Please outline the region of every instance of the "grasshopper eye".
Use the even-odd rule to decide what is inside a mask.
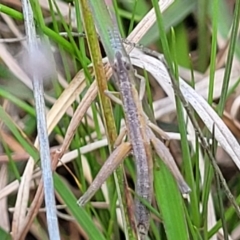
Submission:
[[[118,67],[117,66],[117,62],[115,60],[114,64],[111,65],[111,66],[114,71],[117,71]]]
[[[142,223],[139,223],[137,227],[139,232],[139,234],[143,235],[143,236],[147,234],[147,230],[146,226]]]
[[[130,63],[126,62],[124,62],[124,65],[127,70],[130,70],[131,68],[131,67]]]

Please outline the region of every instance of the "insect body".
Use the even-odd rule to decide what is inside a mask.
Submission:
[[[120,91],[123,104],[123,107],[126,119],[126,123],[128,132],[128,136],[131,143],[136,166],[136,185],[135,190],[137,195],[151,203],[152,197],[152,170],[150,142],[147,136],[146,131],[146,124],[145,119],[142,115],[142,110],[140,100],[138,96],[137,92],[135,88],[132,84],[130,80],[130,75],[129,70],[131,65],[125,61],[121,53],[118,50],[115,55],[115,63],[113,68],[118,80],[119,89]],[[137,226],[140,235],[146,235],[148,231],[149,225],[149,211],[143,203],[136,197],[135,204],[135,214]]]

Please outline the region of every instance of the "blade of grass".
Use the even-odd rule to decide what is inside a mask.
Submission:
[[[34,13],[34,18],[40,30],[50,38],[52,39],[62,46],[64,49],[72,54],[74,54],[78,59],[79,57],[79,55],[77,55],[76,47],[71,40],[71,38],[70,39],[70,43],[56,32],[46,26],[45,23],[44,18],[42,14],[41,7],[39,3],[40,2],[33,1],[31,0],[31,3],[32,9]],[[61,15],[59,15],[62,22],[65,28],[65,30],[69,28],[66,28],[65,20],[63,19]],[[71,33],[70,35],[68,31],[68,35],[71,37]],[[41,31],[40,32],[41,35]]]
[[[26,112],[32,116],[35,116],[36,115],[34,110],[33,107],[30,106],[25,102],[16,97],[7,91],[6,91],[2,89],[0,89],[0,96],[2,96],[4,98],[9,100],[17,106],[19,107]]]
[[[189,68],[190,66],[189,51],[187,31],[186,27],[184,23],[179,23],[174,29],[174,30],[176,37],[176,45],[175,49],[176,53],[175,52],[178,61],[178,65]],[[170,46],[171,52],[172,55],[172,50],[171,41],[169,45]]]
[[[179,130],[181,137],[181,146],[183,153],[184,159],[184,163],[186,175],[186,180],[190,183],[190,187],[192,191],[190,193],[190,198],[192,203],[191,206],[191,213],[194,224],[194,225],[199,226],[200,224],[200,219],[199,210],[198,208],[199,204],[196,189],[196,185],[193,173],[193,169],[191,157],[188,143],[187,136],[186,122],[183,111],[183,107],[181,101],[177,95],[175,95],[176,107],[177,111],[177,115],[179,126]],[[173,51],[174,61],[175,79],[179,79],[178,67],[175,47],[175,37],[173,29],[172,30]],[[175,83],[179,85],[179,82]],[[195,167],[198,169],[198,166]]]
[[[137,9],[137,8],[139,1],[135,1],[133,9],[131,12],[132,12],[131,18],[128,30],[128,36],[130,34],[133,29],[134,25],[134,21]],[[118,14],[119,16],[121,15],[119,14]]]
[[[187,0],[175,0],[167,10],[163,12],[163,18],[165,25],[165,31],[169,31],[171,27],[175,26],[179,23],[187,16],[192,12],[195,11],[197,5],[197,1]],[[158,40],[159,36],[158,29],[158,25],[155,23],[146,33],[142,39],[141,42],[143,45],[147,46]]]
[[[109,10],[110,10],[110,12],[114,13],[115,11],[115,16],[117,23],[118,27],[122,37],[125,38],[126,38],[123,24],[122,20],[119,13],[119,8],[116,0],[107,0],[107,1],[105,0],[106,4],[107,5]]]
[[[110,14],[108,10],[106,5],[103,0],[96,1],[92,0],[89,0],[89,4],[91,8],[93,16],[94,16],[96,26],[101,37],[101,40],[107,55],[110,62],[114,62],[115,54],[115,53],[111,46],[111,41],[110,37],[109,30],[115,29],[115,28],[111,19],[109,15]]]
[[[0,228],[0,239],[5,240],[11,240],[12,238],[11,234],[10,234],[7,232],[1,227]]]
[[[158,1],[156,0],[152,0],[152,2],[155,12],[157,20],[158,32],[159,30],[161,45],[162,43],[163,53],[164,55],[167,63],[169,67],[171,72],[174,73],[172,65],[171,58],[170,50],[168,45],[167,38],[165,31],[164,24],[161,11],[160,10],[158,6]]]
[[[222,116],[223,113],[227,95],[229,82],[232,66],[233,59],[234,55],[235,48],[238,35],[239,24],[240,16],[240,0],[236,0],[233,20],[232,29],[230,37],[229,49],[228,54],[226,66],[225,70],[223,83],[222,88],[222,92],[218,107],[217,111],[220,116]]]
[[[67,59],[68,59],[64,50],[61,44],[58,44],[59,51],[63,65],[64,71],[66,78],[66,79],[69,83],[71,80],[71,75],[68,62]],[[56,33],[59,33],[59,26],[58,22],[56,18],[56,14],[55,14],[52,1],[49,1],[49,7],[52,19],[53,28]],[[54,81],[53,80],[53,84],[56,94],[56,96],[60,96],[61,92],[61,91],[57,90],[59,89],[58,83]],[[72,53],[73,63],[76,60],[74,55]],[[77,72],[77,69],[75,69],[73,70]],[[73,64],[74,66],[74,63]]]
[[[27,137],[21,130],[14,122],[10,116],[6,113],[4,109],[0,105],[0,116],[1,120],[8,128],[18,141],[27,152],[36,162],[39,158],[39,154],[37,149],[33,146],[31,142]]]
[[[211,106],[213,99],[214,84],[215,68],[216,63],[217,45],[217,39],[218,21],[218,17],[219,9],[218,4],[219,6],[219,0],[214,0],[213,3],[213,7],[212,12],[213,10],[212,19],[212,42],[211,46],[210,65],[210,74],[209,83],[208,98],[208,102]]]
[[[202,205],[202,210],[201,219],[203,227],[203,230],[202,230],[204,238],[206,238],[208,228],[207,230],[207,227],[208,223],[206,220],[208,217],[208,207],[209,197],[211,189],[213,176],[214,172],[213,173],[213,168],[207,156],[205,156],[205,162],[206,160],[204,167],[204,176],[202,190],[202,195],[201,199]]]
[[[77,27],[77,31],[78,33],[82,33],[84,30],[83,23],[81,19],[81,18],[80,1],[78,0],[74,0],[75,5],[76,17]],[[78,39],[80,51],[86,56],[85,40],[82,38],[80,38]]]
[[[9,165],[11,169],[14,174],[15,178],[20,182],[21,178],[20,174],[15,162],[13,161],[12,157],[11,152],[8,145],[6,143],[1,133],[0,134],[0,141],[2,146],[6,153],[7,157],[8,157]]]
[[[185,217],[184,218],[183,202],[178,189],[176,183],[171,174],[163,162],[159,160],[159,168],[154,167],[154,186],[157,203],[160,209],[164,225],[168,240],[174,240],[178,239],[184,240],[189,239],[188,234]]]
[[[196,226],[197,225],[199,225],[198,202],[196,194],[196,189],[192,168],[191,158],[188,143],[184,117],[181,103],[177,96],[176,98],[175,96],[177,111],[177,115],[179,124],[181,127],[179,128],[181,137],[181,143],[183,154],[185,160],[184,163],[186,170],[187,175],[186,176],[187,182],[189,185],[192,191],[190,193],[190,197],[192,204],[192,208],[191,209]],[[154,6],[157,18],[158,28],[159,26],[159,32],[161,35],[161,43],[163,48],[164,56],[166,57],[166,61],[169,65],[169,72],[173,74],[178,80],[178,70],[176,56],[174,64],[175,62],[174,70],[172,64],[169,47],[168,44],[167,39],[164,28],[164,25],[161,12],[160,11],[156,0],[152,0],[153,6]],[[173,46],[175,46],[175,44],[173,41]]]
[[[2,12],[12,17],[13,18],[17,19],[18,20],[23,20],[23,16],[22,13],[19,12],[9,7],[2,4],[0,4],[0,12]]]
[[[59,175],[55,174],[54,175],[54,179],[55,187],[59,195],[60,195],[64,202],[68,207],[72,214],[75,218],[78,223],[84,230],[88,235],[89,239],[96,240],[105,240],[104,236],[102,234],[97,228],[95,224],[91,218],[88,215],[84,209],[80,207],[76,204],[77,200],[73,194],[70,190],[61,179]]]
[[[209,1],[207,0],[200,0],[202,1],[198,1],[197,15],[198,17],[198,69],[202,72],[204,72],[205,71],[208,64],[208,60],[209,54],[208,55],[209,50],[207,46],[206,45],[207,42],[209,42],[209,35],[207,25],[207,13]]]
[[[65,31],[67,32],[70,42],[74,49],[76,57],[77,57],[81,64],[84,70],[84,72],[89,82],[90,80],[91,82],[91,77],[88,70],[87,65],[89,62],[89,60],[79,51],[78,47],[75,42],[71,32],[61,13],[59,8],[55,1],[54,0],[54,4],[61,21],[61,22],[63,26]]]
[[[222,227],[222,224],[221,219],[220,219],[213,228],[208,231],[208,238],[210,238],[215,234],[219,231],[218,230]],[[225,211],[224,217],[227,222],[229,222],[229,220],[235,216],[235,210],[233,206],[230,207],[226,210]],[[237,204],[240,204],[240,195],[239,195],[236,200]]]
[[[95,29],[93,20],[88,4],[86,0],[80,0],[84,22],[87,39],[92,60],[98,87],[100,97],[100,101],[107,131],[107,136],[111,146],[113,146],[117,136],[115,124],[114,123],[114,119],[112,111],[111,102],[109,98],[104,94],[104,91],[107,90],[107,81],[105,73],[103,66],[101,54],[97,35]]]

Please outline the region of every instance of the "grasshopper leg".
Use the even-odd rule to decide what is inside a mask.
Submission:
[[[130,153],[131,149],[131,144],[127,142],[124,142],[119,146],[115,149],[106,161],[95,178],[92,183],[84,194],[76,203],[80,206],[84,206],[92,197],[101,186],[112,173],[119,165],[128,154]]]
[[[114,95],[119,95],[119,93],[117,92],[113,92],[106,90],[104,92],[106,96],[108,96],[111,100],[120,105],[122,105],[122,101],[117,97]]]
[[[154,134],[150,128],[148,128],[148,133],[152,143],[155,150],[158,155],[166,165],[169,169],[173,175],[177,182],[179,188],[182,194],[188,194],[191,190],[187,183],[185,181],[176,164],[169,150]]]
[[[142,101],[145,93],[146,83],[146,81],[144,77],[138,74],[136,70],[135,71],[135,76],[140,80],[139,91],[139,100]]]

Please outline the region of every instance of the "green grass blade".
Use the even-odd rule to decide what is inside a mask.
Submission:
[[[37,161],[39,159],[39,155],[38,151],[33,145],[27,137],[21,130],[14,122],[10,116],[6,113],[2,106],[0,106],[0,118],[2,122],[6,125],[11,132],[22,146],[33,158],[33,159]]]
[[[219,231],[218,230],[222,227],[222,223],[221,220],[222,219],[218,220],[214,227],[211,227],[213,228],[209,230],[208,234],[208,238],[210,238],[215,234]],[[229,207],[225,212],[225,216],[224,217],[227,222],[229,222],[231,218],[233,218],[235,214],[235,210],[233,206]],[[236,200],[237,203],[240,204],[240,196],[239,194]]]
[[[6,143],[4,139],[1,135],[0,133],[0,138],[1,144],[6,153],[7,157],[8,157],[9,165],[9,166],[13,173],[15,177],[19,182],[21,181],[21,177],[19,171],[17,167],[17,164],[13,161],[12,157],[11,152],[8,145]]]
[[[154,186],[155,194],[158,206],[160,209],[164,225],[168,240],[177,240],[175,239],[184,240],[189,239],[185,217],[182,197],[181,197],[176,183],[171,174],[165,165],[160,160],[159,165],[160,169],[154,167]]]
[[[169,67],[171,72],[173,73],[172,63],[171,60],[171,56],[169,47],[165,30],[162,14],[160,10],[158,5],[158,1],[156,0],[152,0],[152,2],[155,12],[157,18],[157,22],[159,33],[161,37],[160,39],[162,46],[163,52],[167,63]]]
[[[5,89],[0,89],[0,96],[5,98],[6,99],[7,99],[28,113],[32,116],[36,116],[35,111],[33,108],[33,107],[30,106],[25,102],[16,97],[7,91],[3,90]]]
[[[207,0],[200,0],[202,1],[198,1],[197,15],[198,17],[198,33],[199,31],[198,38],[198,69],[202,72],[204,72],[206,69],[208,64],[209,52],[208,54],[209,50],[207,46],[206,47],[206,42],[209,42],[209,34],[207,26],[207,12],[209,1]]]
[[[224,77],[221,96],[218,107],[218,114],[221,116],[223,113],[227,95],[229,82],[230,78],[231,71],[235,48],[238,35],[239,24],[240,16],[240,0],[237,0],[235,5],[234,16],[231,34],[230,39],[229,49]]]
[[[0,12],[4,13],[12,17],[13,18],[17,19],[18,20],[23,20],[23,16],[22,13],[19,12],[13,9],[2,4],[0,4]]]
[[[185,18],[188,14],[196,10],[197,1],[189,0],[175,0],[173,4],[165,11],[164,10],[163,16],[164,26],[166,31],[169,31],[171,27],[175,26]],[[157,23],[155,23],[144,36],[141,41],[142,44],[147,46],[156,41],[158,41],[159,37],[158,27]]]
[[[187,138],[187,134],[186,121],[184,116],[183,109],[181,101],[178,96],[177,97],[175,93],[176,108],[177,110],[177,116],[179,127],[179,131],[181,136],[181,140],[182,156],[184,157],[184,161],[183,163],[185,170],[187,183],[189,184],[192,191],[190,192],[191,206],[191,213],[195,226],[199,226],[200,222],[200,218],[198,208],[198,201],[196,189],[196,185],[192,169],[193,169],[192,162]],[[172,39],[173,51],[174,67],[175,73],[174,73],[176,81],[179,79],[178,66],[176,54],[176,50],[175,37],[174,31],[172,31]],[[180,82],[176,82],[177,85]]]
[[[11,240],[12,238],[11,234],[7,233],[5,230],[0,227],[0,239],[3,240]]]
[[[111,43],[110,34],[114,33],[114,30],[116,27],[113,22],[110,16],[110,14],[104,1],[102,0],[94,1],[96,0],[89,0],[95,23],[99,32],[100,37],[105,50],[110,62],[114,62],[115,54],[114,50]]]
[[[219,7],[218,9],[219,1],[220,0],[214,0],[213,3],[213,10],[212,8],[213,14],[213,20],[212,18],[213,25],[212,44],[211,48],[210,63],[210,78],[209,83],[208,100],[209,104],[212,104],[213,99],[214,83],[215,69],[216,61],[216,57],[217,51],[216,53],[217,47],[217,35],[218,19]]]
[[[84,230],[88,235],[89,239],[94,240],[105,240],[104,236],[102,234],[96,227],[96,226],[93,221],[86,212],[85,210],[77,205],[77,200],[73,194],[70,190],[64,183],[61,179],[57,174],[54,174],[54,178],[55,188],[67,206],[78,223]]]

